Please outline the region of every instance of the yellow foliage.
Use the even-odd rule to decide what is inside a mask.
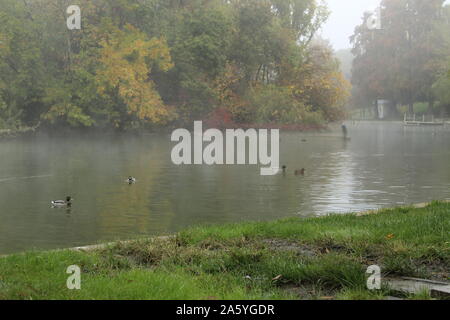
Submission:
[[[98,85],[98,92],[103,95],[107,95],[111,89],[115,89],[127,107],[128,114],[134,115],[140,120],[150,121],[156,124],[164,124],[176,117],[174,111],[170,108],[165,106],[160,96],[154,87],[154,83],[148,78],[152,70],[152,66],[156,66],[163,71],[167,71],[173,67],[171,59],[170,52],[165,39],[155,39],[147,40],[146,35],[132,26],[127,25],[124,31],[117,29],[112,32],[110,37],[101,41],[100,43],[102,47],[99,61],[101,65],[96,77]]]
[[[0,56],[4,56],[8,54],[9,52],[9,44],[10,40],[8,39],[6,34],[4,34],[0,33]]]
[[[213,85],[212,86],[220,107],[223,107],[230,111],[234,116],[234,117],[239,118],[239,115],[246,112],[245,110],[245,104],[239,95],[235,91],[235,86],[239,84],[242,79],[243,75],[239,71],[238,67],[228,62],[223,73],[213,81]]]
[[[343,107],[350,95],[351,86],[342,73],[338,69],[322,67],[316,63],[306,63],[298,70],[295,79],[295,85],[290,87],[294,96],[307,104],[323,111],[328,121],[335,121],[342,117],[343,112]]]

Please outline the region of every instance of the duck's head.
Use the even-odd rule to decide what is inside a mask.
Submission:
[[[71,196],[67,196],[66,198],[66,202],[70,203],[72,200]]]

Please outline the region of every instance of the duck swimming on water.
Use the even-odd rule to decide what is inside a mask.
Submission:
[[[127,181],[129,184],[133,184],[136,183],[136,178],[135,178],[131,176],[129,176],[127,180]]]
[[[72,200],[73,200],[69,195],[68,197],[67,195],[66,200],[60,200],[52,201],[51,203],[53,207],[70,207],[72,204]]]
[[[301,176],[305,175],[306,170],[303,168],[301,170],[297,170],[295,171],[295,175],[299,176],[297,175],[303,175]]]

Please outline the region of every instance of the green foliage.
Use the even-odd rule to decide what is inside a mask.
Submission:
[[[311,111],[311,107],[307,107],[301,102],[295,99],[290,88],[272,85],[267,85],[254,88],[249,92],[247,99],[249,103],[249,109],[254,110],[248,120],[253,119],[262,124],[273,123],[294,124],[301,123],[316,124],[323,123],[324,119],[320,111],[315,112]]]
[[[439,76],[447,68],[443,65],[448,59],[450,48],[450,34],[449,29],[450,6],[444,7],[444,0],[417,1],[403,0],[382,0],[381,5],[381,30],[368,30],[366,23],[369,16],[365,14],[362,24],[356,28],[355,33],[352,38],[354,60],[353,64],[352,81],[356,88],[354,95],[359,104],[369,104],[377,99],[387,99],[401,105],[409,105],[409,112],[413,112],[413,105],[417,102],[425,102],[432,105],[436,99],[441,99],[443,82],[435,84]]]
[[[0,113],[2,125],[30,125],[108,128],[138,128],[190,123],[194,120],[203,119],[215,110],[226,109],[235,122],[313,123],[336,120],[341,117],[346,88],[345,82],[334,62],[332,52],[310,65],[311,41],[329,13],[321,0],[262,0],[212,1],[191,0],[187,1],[143,0],[98,1],[80,0],[77,4],[82,8],[82,29],[69,31],[66,27],[66,9],[71,3],[67,0],[42,0],[30,1],[0,0],[0,95],[3,101]],[[298,85],[300,79],[311,80],[301,93],[292,94],[292,88]],[[309,69],[308,74],[299,71]],[[291,74],[295,69],[297,78]],[[321,69],[314,74],[314,68]]]
[[[434,96],[435,96],[441,107],[446,108],[450,111],[450,68],[449,66],[448,70],[448,72],[441,75],[435,83],[434,83],[432,88]]]
[[[41,116],[42,120],[47,121],[54,125],[57,124],[68,124],[72,127],[77,127],[82,126],[89,127],[93,125],[94,121],[87,115],[83,111],[79,106],[72,104],[75,99],[69,94],[70,90],[70,87],[64,86],[65,87],[49,88],[47,91],[44,101],[46,104],[50,106],[49,110]]]

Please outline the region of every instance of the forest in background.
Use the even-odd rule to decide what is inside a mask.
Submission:
[[[365,22],[357,27],[352,38],[353,47],[352,52],[354,57],[352,71],[352,92],[351,105],[357,108],[367,107],[372,108],[376,99],[383,99],[390,100],[399,117],[404,113],[412,114],[417,112],[431,114],[442,117],[448,117],[450,113],[450,5],[445,5],[446,0],[382,0],[380,8],[380,28],[370,30]],[[369,18],[369,14],[365,14],[365,21]],[[345,52],[339,54],[345,57]]]
[[[156,129],[164,127],[189,125],[194,120],[207,120],[211,126],[222,127],[247,124],[304,125],[318,125],[342,119],[345,115],[345,104],[349,96],[350,85],[340,70],[339,63],[328,43],[314,36],[330,14],[323,2],[312,0],[79,0],[0,0],[0,128],[38,127],[57,128],[114,128],[122,130],[144,128]],[[82,21],[81,30],[69,30],[66,25],[68,5],[80,6]]]

